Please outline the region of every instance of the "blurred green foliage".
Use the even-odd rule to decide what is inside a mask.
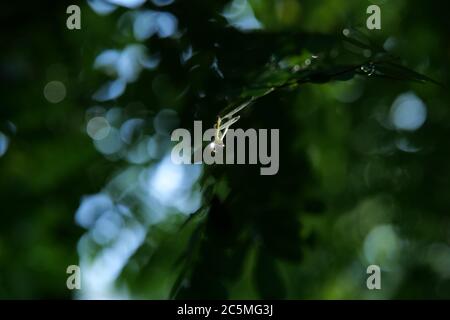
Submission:
[[[70,31],[65,28],[67,2],[5,3],[0,10],[4,43],[0,63],[1,80],[0,131],[10,138],[7,150],[0,158],[1,215],[0,220],[0,298],[232,298],[321,299],[450,298],[450,202],[449,93],[445,86],[449,79],[449,28],[447,14],[438,1],[314,1],[310,0],[188,1],[177,0],[161,6],[149,1],[137,9],[119,7],[108,15],[99,15],[86,3],[82,2],[82,30]],[[212,125],[219,112],[270,87],[279,88],[245,110],[238,126],[244,128],[280,128],[280,170],[276,176],[259,176],[259,166],[244,165],[205,166],[198,182],[191,187],[201,190],[201,207],[189,216],[169,206],[149,209],[143,194],[130,190],[144,171],[159,167],[163,155],[136,164],[124,155],[135,147],[116,155],[103,155],[85,132],[93,105],[105,110],[120,109],[122,119],[144,119],[145,135],[155,137],[159,148],[167,147],[168,137],[160,134],[155,118],[164,108],[176,111],[180,127],[191,128],[195,119]],[[142,231],[142,240],[126,259],[105,293],[85,278],[80,293],[66,289],[66,266],[79,263],[86,268],[124,239],[96,242],[92,226],[78,226],[73,218],[83,205],[83,195],[107,194],[115,204],[128,207],[123,223]],[[92,95],[105,83],[115,77],[93,68],[94,61],[106,49],[122,50],[131,44],[143,45],[146,53],[158,60],[157,66],[142,70],[136,80],[128,82],[124,93],[108,101],[93,101]],[[177,33],[167,37],[156,34],[140,41],[133,27],[134,14],[146,10],[171,13],[177,20]],[[415,130],[398,129],[392,122],[394,101],[405,94],[426,106],[426,121]],[[43,94],[44,86],[53,79],[65,83],[68,95],[58,104],[48,103]],[[365,30],[366,7],[375,2],[382,9],[382,30]],[[382,291],[366,289],[366,267],[372,263],[382,266]],[[239,30],[241,16],[258,20],[259,30]],[[116,263],[111,260],[103,265],[105,273]],[[192,52],[185,62],[181,58],[191,46]],[[435,85],[419,72],[443,84]],[[152,217],[158,210],[164,213],[160,219]]]

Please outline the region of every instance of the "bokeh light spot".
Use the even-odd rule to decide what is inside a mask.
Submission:
[[[44,88],[44,95],[47,100],[52,103],[58,103],[62,101],[66,96],[66,88],[64,84],[60,81],[49,81]]]
[[[8,148],[9,144],[9,139],[6,135],[1,132],[0,133],[0,157],[2,157],[6,152]]]
[[[413,92],[408,92],[398,96],[394,102],[391,108],[390,114],[390,118],[392,123],[397,129],[401,130],[412,131],[416,130],[422,126],[426,119],[427,112],[426,107],[422,100],[416,96]]]
[[[109,134],[111,127],[108,121],[103,117],[94,117],[88,122],[86,131],[91,138],[95,140],[101,140],[105,138]]]

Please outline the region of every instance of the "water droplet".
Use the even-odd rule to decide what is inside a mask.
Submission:
[[[297,72],[302,68],[298,65],[294,65],[296,66],[293,66],[292,71],[293,72]]]
[[[360,68],[362,72],[366,73],[368,75],[366,76],[371,76],[375,73],[376,69],[374,64],[373,63],[369,63],[369,64],[362,65]]]

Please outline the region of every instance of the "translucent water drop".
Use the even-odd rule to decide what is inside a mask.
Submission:
[[[375,73],[376,69],[374,64],[372,63],[368,63],[370,64],[363,65],[360,67],[361,71],[365,73],[369,76],[371,76]]]
[[[362,71],[366,73],[367,73],[369,69],[368,68],[366,65],[363,65],[360,67],[361,71]]]
[[[296,66],[293,66],[292,70],[293,72],[297,72],[300,71],[301,67],[298,65],[294,65]]]

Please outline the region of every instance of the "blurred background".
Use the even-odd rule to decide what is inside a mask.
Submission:
[[[450,298],[450,121],[448,84],[450,55],[448,14],[439,1],[369,0],[234,0],[228,1],[136,0],[2,2],[0,11],[3,46],[0,55],[0,299],[56,298],[61,299],[145,299],[194,298],[363,299]],[[237,127],[280,129],[280,169],[276,176],[259,176],[259,165],[174,165],[170,159],[172,130],[179,127],[191,129],[194,119],[212,127],[218,112],[244,98],[258,95],[256,89],[273,87],[319,67],[328,71],[343,63],[364,66],[344,79],[325,78],[274,91],[243,111]],[[370,62],[378,49],[401,58],[398,62],[443,84],[413,82],[409,73],[393,77],[381,77]],[[366,268],[373,263],[381,266],[381,290],[366,289]],[[367,7],[373,3],[381,7],[381,30],[366,30]],[[68,30],[66,8],[73,3],[81,7],[81,30]],[[69,290],[66,286],[68,265],[81,266],[81,290]],[[371,42],[366,48],[345,45],[342,39],[352,35],[355,27]]]

